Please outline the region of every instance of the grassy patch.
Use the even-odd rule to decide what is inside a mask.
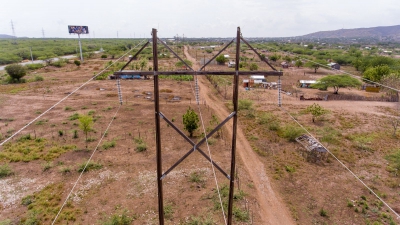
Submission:
[[[135,136],[134,141],[136,145],[136,151],[138,152],[142,152],[147,150],[147,146],[143,139],[139,137],[140,138],[136,138]]]
[[[303,134],[305,131],[301,128],[297,126],[291,125],[287,125],[278,130],[278,134],[279,136],[284,138],[288,140],[289,141],[294,142],[296,138]]]
[[[70,115],[68,119],[72,121],[73,120],[75,120],[79,119],[79,114],[77,113],[72,114],[71,117]]]
[[[20,138],[17,142],[13,143],[10,142],[5,144],[3,149],[0,153],[0,159],[5,160],[12,162],[16,162],[21,161],[28,162],[34,160],[42,159],[48,161],[58,157],[62,154],[66,152],[71,151],[76,149],[76,145],[68,145],[60,146],[54,143],[49,143],[46,139],[38,138],[33,140],[30,136],[25,136]]]
[[[114,139],[113,141],[111,141],[107,142],[107,141],[103,143],[102,148],[106,150],[110,148],[112,148],[116,146],[116,143]]]
[[[205,186],[206,181],[204,177],[204,171],[195,171],[191,173],[189,177],[189,181],[197,184],[204,188]]]
[[[8,164],[3,164],[5,165],[0,165],[0,178],[2,178],[12,175],[13,173],[11,169]]]
[[[100,163],[90,162],[88,164],[85,170],[86,163],[87,162],[83,163],[79,166],[78,171],[79,172],[83,172],[81,171],[87,172],[91,170],[97,170],[102,168],[103,167]]]
[[[124,211],[117,213],[114,214],[106,218],[105,218],[101,221],[99,221],[99,224],[104,225],[129,225],[138,217],[135,215],[129,215],[129,211],[125,210]]]
[[[61,184],[52,184],[47,186],[42,190],[32,195],[27,196],[23,198],[21,204],[26,205],[28,210],[21,222],[21,224],[46,224],[53,220],[58,212],[62,202],[61,196],[63,195],[64,189],[64,185],[60,183]],[[62,221],[68,222],[68,221],[72,222],[76,221],[76,217],[81,213],[80,210],[75,208],[69,200],[61,212],[57,220],[58,224]]]
[[[237,206],[237,205],[241,205],[233,203],[233,214],[236,221],[244,222],[248,222],[250,219],[250,215],[248,211],[244,210]],[[224,184],[220,187],[219,191],[222,199],[222,204],[223,206],[225,211],[227,211],[228,205],[229,189],[228,185]],[[215,190],[213,196],[212,195],[212,200],[214,203],[214,210],[219,210],[221,209],[221,205],[219,199],[217,190]],[[239,191],[238,193],[237,190],[235,194],[234,192],[234,201],[236,201],[243,200],[245,195],[246,195],[243,191]]]

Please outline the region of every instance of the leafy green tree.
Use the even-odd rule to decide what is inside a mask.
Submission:
[[[183,119],[184,129],[188,131],[191,137],[193,136],[193,132],[199,127],[199,118],[197,114],[196,114],[194,110],[189,107],[186,113],[183,115]]]
[[[215,59],[218,63],[219,64],[224,64],[227,60],[224,55],[220,55],[215,58]]]
[[[319,88],[323,89],[329,87],[333,87],[334,89],[334,94],[338,94],[338,90],[341,88],[350,87],[356,87],[361,85],[361,83],[358,79],[351,77],[348,75],[329,75],[325,77],[320,79],[319,79],[317,83],[311,85],[312,88]]]
[[[389,66],[387,65],[378,65],[380,66],[372,67],[368,68],[363,74],[363,78],[368,80],[376,82],[380,82],[383,77],[390,74],[391,72],[391,70]]]
[[[146,58],[141,58],[139,63],[140,69],[141,70],[145,69],[146,67],[147,69],[148,61]]]
[[[18,81],[19,83],[20,79],[26,75],[26,70],[24,66],[17,64],[12,64],[7,66],[6,65],[5,69],[9,76],[13,79],[19,80]]]
[[[302,66],[303,66],[303,62],[301,60],[298,60],[295,62],[295,66],[299,67],[298,68]]]
[[[327,113],[329,111],[323,108],[318,104],[314,103],[314,104],[309,106],[306,108],[306,112],[310,113],[312,116],[312,122],[314,123],[317,118]]]
[[[304,65],[309,68],[314,69],[315,74],[317,71],[321,66],[322,65],[326,65],[326,61],[322,60],[317,60],[314,62],[309,61]]]
[[[249,67],[250,71],[256,71],[258,69],[258,65],[255,63],[251,63]]]
[[[79,126],[82,131],[83,131],[85,135],[86,147],[87,148],[88,133],[92,130],[93,118],[91,116],[85,115],[83,115],[79,117],[79,122],[80,122]]]
[[[270,60],[275,61],[279,60],[281,56],[277,54],[272,54],[274,55],[270,56]]]

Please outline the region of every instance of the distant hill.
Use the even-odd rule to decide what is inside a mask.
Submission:
[[[337,30],[331,31],[321,31],[301,36],[307,38],[373,38],[389,40],[393,40],[400,41],[400,25],[396,25],[394,26],[385,26],[366,28],[344,29]]]
[[[13,36],[4,34],[0,34],[0,38],[16,38]]]

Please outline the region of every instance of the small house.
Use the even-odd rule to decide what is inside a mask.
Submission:
[[[311,85],[316,83],[318,81],[314,80],[299,80],[298,82],[298,86],[301,88],[310,88]]]
[[[340,70],[340,65],[338,63],[330,62],[332,63],[327,64],[331,69]]]

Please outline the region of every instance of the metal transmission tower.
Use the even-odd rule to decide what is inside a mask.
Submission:
[[[211,59],[207,62],[197,71],[194,70],[165,43],[157,37],[157,29],[152,28],[153,62],[153,71],[124,71],[124,69],[146,46],[150,44],[150,40],[124,65],[120,71],[113,73],[117,80],[122,75],[139,75],[147,77],[152,75],[154,78],[154,102],[155,114],[156,136],[157,181],[158,193],[158,202],[159,224],[164,225],[163,187],[163,181],[172,170],[182,162],[190,155],[194,152],[197,151],[204,157],[228,179],[230,183],[227,224],[232,225],[233,205],[234,184],[235,178],[236,154],[236,144],[238,112],[239,75],[245,75],[258,74],[266,76],[282,76],[283,72],[278,71],[264,58],[241,36],[240,27],[237,27],[237,36],[231,41]],[[159,106],[160,101],[159,92],[159,75],[234,75],[233,102],[233,112],[230,114],[201,140],[196,143],[189,138],[162,113]],[[232,142],[230,171],[229,175],[199,147],[207,142],[207,140],[231,119],[233,120],[232,133]],[[161,137],[161,118],[169,125],[193,147],[189,151],[167,170],[163,170],[162,164]],[[241,41],[244,43],[258,55],[260,59],[269,65],[274,71],[239,71],[240,47]],[[205,67],[229,46],[235,41],[236,39],[236,60],[235,71],[204,71]],[[157,45],[159,41],[162,44],[184,64],[191,71],[158,71],[158,62]]]
[[[12,43],[16,44],[16,37],[17,39],[16,35],[15,30],[12,19],[11,22],[12,33],[14,38],[14,42]]]

